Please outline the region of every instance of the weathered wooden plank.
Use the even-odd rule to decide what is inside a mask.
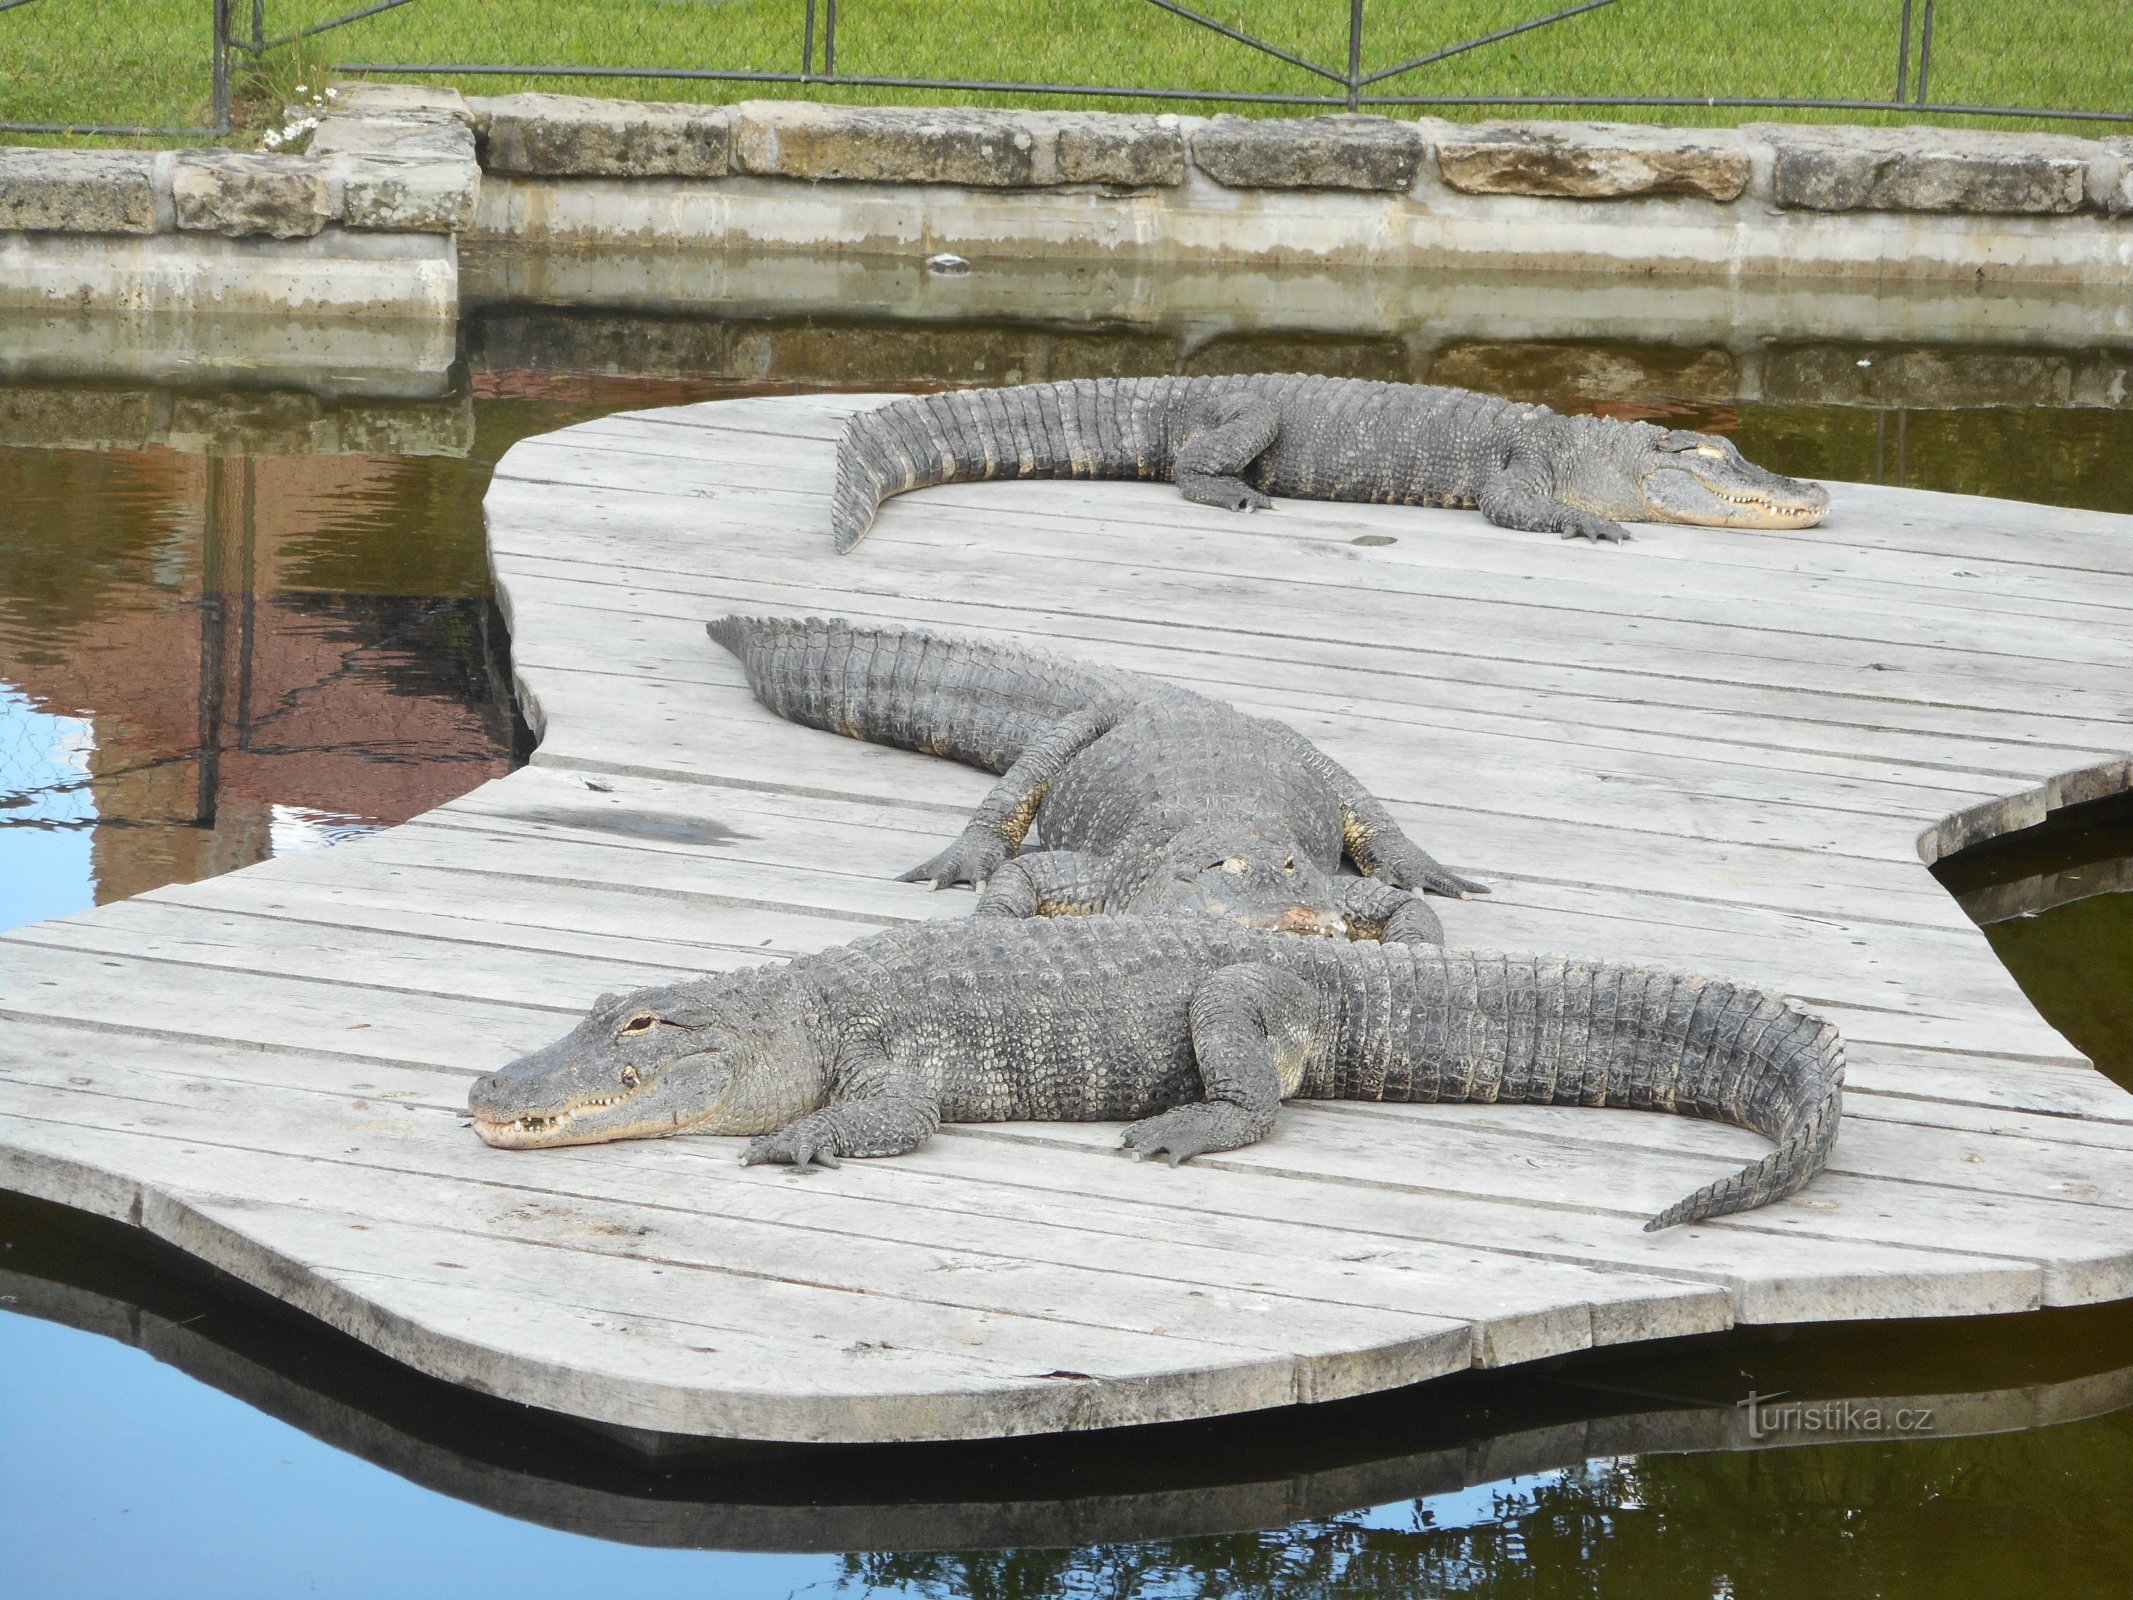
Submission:
[[[1284,582],[1232,583],[1233,594],[1219,595],[1215,574],[1166,569],[1152,560],[1134,568],[1087,565],[1051,541],[1049,554],[1019,554],[1008,572],[975,568],[956,585],[966,598],[1013,607],[1051,598],[1054,607],[1095,616],[1133,616],[1136,596],[1150,583],[1167,585],[1180,625],[1235,627],[1275,638],[1325,636],[1344,623],[1356,637],[1401,638],[1415,628],[1418,611],[1428,616],[1432,649],[1457,641],[1477,655],[1578,665],[1601,653],[1617,668],[1768,686],[1790,682],[1841,693],[1850,674],[1877,670],[1876,690],[1890,698],[1973,704],[1987,709],[2020,710],[2026,700],[2044,711],[2106,716],[2107,694],[2052,670],[2051,662],[1927,641],[1887,642],[1833,634],[1805,635],[1707,622],[1642,621],[1601,612],[1538,607],[1558,628],[1545,634],[1515,629],[1521,608],[1511,600],[1471,600],[1339,584],[1326,573],[1294,573]],[[599,524],[560,491],[547,495],[547,514],[581,535],[572,548],[517,556],[565,575],[574,561],[590,581],[610,564],[577,560],[575,553]],[[860,591],[928,592],[906,569],[882,567],[895,557],[880,553],[842,558],[860,568],[847,583]],[[719,584],[750,571],[751,550],[736,539],[720,543],[735,572],[710,581],[681,570],[647,572],[679,594],[716,593]],[[928,547],[929,565],[968,554],[1002,513],[996,510],[950,551]],[[2123,665],[2124,649],[2076,643],[2075,650]],[[775,528],[760,533],[752,560],[769,564]],[[620,484],[586,492],[606,497],[623,492]],[[675,501],[676,515],[700,501]]]
[[[1820,719],[1741,705],[1720,709],[1662,703],[1642,684],[1636,696],[1558,689],[1546,694],[1486,680],[1418,671],[1362,674],[1307,660],[1146,645],[1137,639],[1051,641],[1031,636],[1029,647],[1085,657],[1152,676],[1169,678],[1234,703],[1262,701],[1267,713],[1287,717],[1324,704],[1413,726],[1442,726],[1560,738],[1566,729],[1582,730],[1586,744],[1598,749],[1692,746],[1705,754],[1721,744],[1750,764],[1775,765],[1791,757],[1865,763],[1876,776],[1930,782],[1939,776],[1966,790],[1976,781],[2027,779],[2041,763],[2064,769],[2092,759],[2100,746],[2005,740],[1972,730],[1917,730],[1830,720],[1858,707],[1835,702]],[[525,604],[543,647],[514,652],[521,666],[546,672],[587,672],[622,679],[731,686],[734,676],[703,636],[702,616],[644,612],[597,623],[607,648],[602,658],[592,663],[571,637],[590,626],[575,609]],[[945,618],[903,618],[905,624],[954,631],[964,624]],[[966,631],[993,632],[981,624]]]
[[[1282,638],[1277,651],[1259,634],[1217,626],[1181,630],[1153,621],[1063,609],[1064,596],[1032,593],[1019,606],[933,593],[898,594],[880,583],[845,592],[829,606],[821,589],[796,577],[788,565],[758,574],[725,572],[716,590],[681,598],[647,597],[618,611],[613,581],[557,592],[554,605],[543,604],[540,588],[521,586],[516,605],[535,608],[535,643],[559,629],[567,638],[594,612],[607,645],[597,660],[572,650],[564,666],[593,667],[620,659],[641,679],[662,679],[688,661],[703,660],[697,632],[703,618],[733,609],[810,614],[832,611],[855,619],[1007,635],[1037,646],[1154,671],[1196,685],[1204,674],[1226,684],[1258,674],[1279,690],[1285,668],[1322,671],[1364,693],[1378,689],[1425,717],[1469,685],[1526,695],[1542,721],[1603,726],[1611,703],[1705,712],[1749,731],[1738,742],[1751,746],[1770,724],[1795,723],[1836,737],[1916,731],[1957,740],[1993,739],[2020,749],[2115,749],[2120,720],[2108,715],[2085,719],[2036,707],[1999,710],[1898,694],[1887,673],[1826,689],[1795,683],[1763,684],[1642,671],[1615,663],[1538,661],[1462,652],[1430,633],[1411,640]],[[547,571],[545,554],[514,558]],[[2022,756],[2014,767],[2027,773],[2034,762]]]

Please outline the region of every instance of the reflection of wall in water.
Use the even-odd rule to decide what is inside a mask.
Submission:
[[[4,519],[10,537],[48,546],[11,567],[13,627],[0,628],[0,672],[54,711],[94,718],[97,746],[90,763],[99,815],[91,846],[101,902],[226,871],[269,856],[273,805],[399,822],[509,769],[508,726],[469,686],[465,661],[436,662],[437,649],[479,655],[484,599],[455,595],[318,593],[305,569],[329,552],[334,575],[391,564],[364,549],[398,520],[421,521],[401,460],[371,455],[198,456],[154,448],[93,455],[49,451],[22,483],[45,491]]]

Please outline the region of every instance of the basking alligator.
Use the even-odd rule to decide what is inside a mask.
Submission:
[[[840,440],[832,525],[840,552],[864,537],[882,500],[917,487],[1004,477],[1172,480],[1187,499],[1231,510],[1265,509],[1272,496],[1478,509],[1500,526],[1608,541],[1627,539],[1624,520],[1759,529],[1807,527],[1822,520],[1829,502],[1823,487],[1773,474],[1746,461],[1731,442],[1718,436],[1551,410],[1462,389],[1293,374],[1088,380],[938,394],[899,400],[851,417]]]
[[[1647,1230],[1747,1209],[1794,1192],[1823,1166],[1837,1132],[1844,1060],[1834,1028],[1752,988],[1621,966],[1295,938],[1206,918],[1125,917],[1066,922],[946,922],[899,929],[784,965],[603,997],[570,1035],[473,1084],[469,1103],[478,1136],[495,1147],[532,1148],[691,1132],[754,1135],[745,1162],[835,1165],[840,1157],[899,1155],[923,1143],[942,1121],[1137,1119],[1123,1137],[1134,1154],[1180,1160],[1264,1138],[1283,1098],[1607,1105],[1715,1118],[1763,1133],[1778,1145],[1770,1156],[1692,1193],[1646,1223]]]
[[[711,636],[739,658],[759,701],[787,719],[868,741],[940,755],[1004,775],[954,844],[901,878],[985,885],[980,916],[1074,916],[1159,908],[1215,912],[1257,926],[1356,938],[1440,942],[1442,926],[1413,890],[1464,897],[1485,888],[1446,870],[1411,840],[1357,780],[1292,729],[1158,680],[1092,668],[1000,644],[834,620],[729,616],[707,624]],[[1045,848],[1016,855],[1034,823]],[[1344,849],[1365,877],[1338,875]]]

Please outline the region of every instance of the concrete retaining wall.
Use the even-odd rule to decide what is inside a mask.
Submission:
[[[1738,129],[1671,129],[1581,123],[1463,124],[1339,116],[1287,120],[868,108],[762,101],[715,108],[518,95],[469,101],[486,175],[473,236],[531,244],[705,244],[728,250],[964,255],[974,258],[1538,270],[1717,278],[1782,277],[2133,286],[2133,142],[1911,128],[1889,130],[1767,124]]]
[[[0,305],[162,307],[368,315],[451,315],[457,310],[457,240],[539,249],[655,247],[724,257],[786,253],[1137,265],[1496,269],[1728,280],[1803,278],[1830,284],[1905,282],[2133,290],[2133,139],[1788,125],[1693,130],[1577,123],[1460,124],[1349,116],[1275,120],[750,102],[728,106],[671,105],[527,94],[481,99],[403,85],[348,85],[305,155],[0,150]]]
[[[458,310],[456,237],[470,226],[480,182],[471,114],[456,93],[352,85],[301,156],[214,150],[151,152],[30,148],[0,149],[0,308],[452,319]]]

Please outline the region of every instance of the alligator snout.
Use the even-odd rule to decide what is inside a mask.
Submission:
[[[1282,932],[1330,938],[1345,938],[1347,934],[1345,919],[1337,917],[1326,917],[1307,907],[1295,906],[1284,911],[1274,925]]]

